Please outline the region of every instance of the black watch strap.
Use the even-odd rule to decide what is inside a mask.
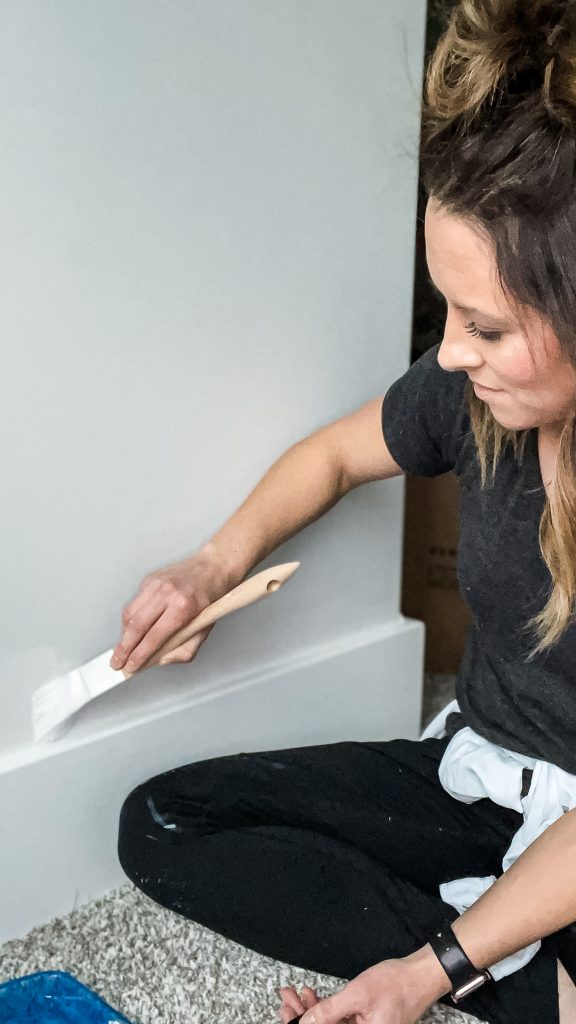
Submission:
[[[429,942],[449,978],[452,988],[451,996],[454,1003],[456,1004],[480,987],[488,980],[493,980],[492,976],[487,969],[477,969],[468,958],[452,929],[450,924],[447,920],[430,938]]]

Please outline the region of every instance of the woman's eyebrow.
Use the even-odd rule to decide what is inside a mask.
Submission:
[[[453,306],[464,313],[474,315],[490,322],[495,325],[508,327],[515,326],[514,321],[505,317],[500,316],[496,317],[495,316],[484,312],[474,307],[453,303]],[[429,279],[430,283],[433,290],[438,296],[446,301],[443,293],[437,287],[430,277]]]

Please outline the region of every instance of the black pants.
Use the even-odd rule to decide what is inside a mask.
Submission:
[[[350,742],[224,756],[177,767],[138,786],[126,799],[120,817],[119,856],[124,870],[133,883],[156,902],[260,953],[309,970],[349,980],[383,959],[403,956],[423,946],[439,921],[459,915],[439,898],[439,884],[462,876],[500,875],[503,855],[523,818],[485,798],[469,806],[448,796],[439,783],[437,769],[449,738],[420,741]],[[468,998],[461,1008],[490,1024],[558,1024],[557,962],[554,947],[546,942],[528,965],[501,981],[489,983]]]

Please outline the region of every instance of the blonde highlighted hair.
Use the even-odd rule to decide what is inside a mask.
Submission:
[[[576,371],[576,0],[460,0],[452,10],[444,6],[446,27],[428,63],[425,79],[420,152],[424,189],[448,212],[469,221],[492,244],[499,282],[522,326],[526,310],[534,311],[552,329],[565,356]],[[576,408],[566,421],[561,437],[554,484],[541,519],[539,533],[541,554],[552,576],[551,590],[545,607],[525,625],[537,638],[528,661],[550,648],[575,620],[576,594]],[[493,482],[499,458],[509,442],[521,462],[529,432],[508,430],[495,420],[486,404],[478,399],[468,381],[466,397],[480,465],[482,486],[487,486],[489,467]]]

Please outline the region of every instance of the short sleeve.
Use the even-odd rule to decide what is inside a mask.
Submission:
[[[407,474],[433,477],[454,470],[457,456],[457,439],[461,425],[464,406],[464,392],[467,376],[466,372],[442,370],[437,359],[440,342],[418,358],[400,378],[393,383],[386,393],[382,406],[382,428],[385,441],[394,460]]]

